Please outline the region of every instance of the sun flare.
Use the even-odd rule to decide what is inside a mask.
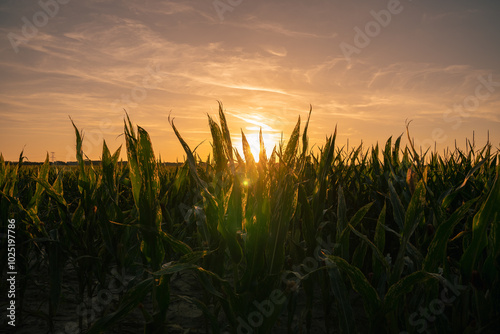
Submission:
[[[245,136],[250,147],[250,149],[255,161],[258,162],[260,155],[260,145],[259,132],[255,133],[248,133],[250,134],[245,133]],[[272,133],[264,133],[262,134],[266,155],[268,159],[271,155],[274,147],[278,145],[280,137],[278,134]],[[243,157],[243,150],[241,140],[241,136],[239,139],[241,148],[239,151],[241,156]]]

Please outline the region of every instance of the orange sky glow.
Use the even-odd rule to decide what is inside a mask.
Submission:
[[[309,126],[310,147],[321,147],[338,126],[337,146],[370,146],[404,134],[403,146],[407,144],[405,124],[411,120],[410,131],[417,147],[443,149],[465,146],[465,139],[474,136],[477,146],[485,146],[488,134],[493,147],[500,147],[500,45],[498,41],[500,3],[494,0],[466,1],[442,0],[311,1],[283,0],[268,1],[222,0],[211,1],[53,0],[32,1],[21,0],[0,2],[0,148],[5,160],[16,161],[22,150],[29,161],[43,161],[53,151],[56,160],[75,161],[75,136],[69,116],[84,133],[84,151],[90,159],[100,160],[103,138],[112,151],[123,145],[122,159],[126,159],[123,135],[123,122],[126,110],[133,123],[145,128],[151,136],[156,156],[168,162],[183,161],[185,154],[168,122],[168,116],[174,118],[177,129],[192,148],[200,144],[197,152],[203,160],[211,153],[211,139],[207,114],[218,120],[218,101],[222,101],[235,146],[241,150],[241,130],[245,133],[257,160],[259,148],[259,132],[261,128],[268,156],[282,137],[286,141],[300,115],[303,129],[311,104],[313,109]]]

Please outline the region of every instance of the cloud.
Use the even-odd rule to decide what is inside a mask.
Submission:
[[[481,12],[479,9],[469,8],[468,9],[464,8],[465,9],[448,11],[437,13],[429,13],[431,14],[424,13],[422,16],[422,23],[427,24],[432,23],[439,22],[443,23],[444,22],[450,23],[450,21],[460,22],[470,18],[473,15],[479,14]]]
[[[448,33],[465,26],[472,16],[480,19],[485,12],[454,7],[444,10],[432,6],[426,7],[428,26],[422,25],[419,19],[424,7],[408,9],[349,64],[339,53],[339,34],[348,30],[349,39],[353,36],[352,27],[359,23],[359,9],[367,16],[374,6],[371,1],[361,4],[320,2],[306,3],[297,1],[244,2],[220,21],[210,2],[191,1],[123,1],[71,2],[15,54],[6,37],[0,43],[0,129],[6,134],[13,125],[18,130],[24,125],[26,132],[49,128],[72,138],[72,129],[67,116],[71,116],[87,129],[96,128],[105,116],[115,127],[102,135],[116,137],[122,130],[125,107],[135,122],[151,129],[151,134],[160,138],[158,150],[167,161],[183,154],[180,147],[172,149],[164,143],[176,142],[165,118],[171,112],[190,140],[197,143],[210,137],[205,114],[217,115],[219,99],[223,102],[231,125],[252,132],[261,127],[268,132],[290,134],[299,116],[304,120],[312,103],[313,111],[309,132],[311,141],[322,142],[338,123],[341,135],[377,137],[387,133],[400,132],[407,117],[430,127],[443,125],[443,113],[455,103],[460,103],[476,89],[479,75],[492,74],[495,81],[500,81],[496,57],[484,64],[478,55],[496,54],[489,37],[489,49],[481,49],[473,55],[460,57],[435,43],[434,34],[445,40]],[[0,22],[0,33],[4,36],[11,31],[20,31],[23,15],[33,15],[39,6],[24,7],[20,2],[2,3],[2,17],[9,13],[9,18]],[[499,89],[470,117],[462,121],[464,129],[480,122],[493,126],[498,125]],[[156,75],[155,87],[142,89],[147,76]],[[455,45],[464,45],[470,39],[449,37]],[[442,30],[432,30],[444,22],[450,25]],[[413,46],[415,35],[420,44]]]
[[[251,18],[249,22],[232,24],[233,25],[241,27],[248,29],[259,30],[266,32],[293,38],[305,38],[324,39],[328,39],[335,38],[337,34],[333,33],[323,35],[319,34],[296,30],[286,27],[281,24],[272,22],[264,22]]]
[[[272,55],[280,57],[285,57],[287,56],[287,52],[286,48],[279,46],[263,46],[263,48],[264,50]]]

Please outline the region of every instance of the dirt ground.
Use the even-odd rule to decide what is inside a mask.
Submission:
[[[105,309],[110,310],[116,307],[119,294],[125,291],[125,287],[135,277],[131,275],[122,275],[107,289],[93,293],[102,297],[100,304],[95,297],[93,304],[87,301],[87,305],[78,302],[77,294],[78,288],[76,273],[68,267],[64,280],[59,308],[57,314],[53,319],[54,328],[52,333],[49,329],[48,313],[49,283],[46,275],[40,275],[30,278],[24,298],[23,311],[17,310],[19,323],[19,313],[22,313],[22,323],[17,325],[14,331],[2,331],[6,333],[32,334],[47,333],[65,334],[80,333],[78,327],[79,315],[86,312],[89,320],[92,316],[92,309],[97,311],[92,321],[96,320]],[[196,297],[202,301],[204,292],[194,275],[188,271],[172,276],[171,281],[171,300],[167,316],[168,326],[168,333],[210,333],[210,325],[205,319],[202,311],[194,305],[176,296]],[[337,318],[331,314],[328,318],[329,325],[325,325],[323,306],[320,300],[320,290],[315,292],[316,299],[312,313],[312,324],[310,333],[337,333],[338,326],[335,322]],[[144,316],[137,307],[122,321],[111,329],[108,333],[144,333]],[[297,299],[298,301],[292,328],[292,333],[306,333],[304,314],[305,304],[305,296],[303,291],[299,288]],[[273,330],[272,333],[287,333],[287,324],[288,314],[285,306]],[[221,333],[230,333],[230,329],[221,310],[218,320],[221,327]],[[8,328],[5,317],[2,321],[2,328]],[[362,310],[361,301],[356,302],[357,296],[351,296]],[[5,311],[5,302],[2,298],[1,307]],[[151,308],[151,305],[144,304],[145,309]],[[334,305],[331,313],[336,313]],[[84,331],[87,327],[83,325]]]

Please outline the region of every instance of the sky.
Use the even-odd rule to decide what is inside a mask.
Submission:
[[[126,110],[133,123],[145,128],[151,136],[156,156],[165,161],[183,161],[185,155],[168,121],[170,115],[184,139],[205,160],[212,149],[207,114],[218,120],[218,101],[222,102],[235,146],[240,148],[242,130],[253,147],[258,147],[258,131],[262,129],[268,153],[281,138],[287,139],[300,116],[303,128],[311,105],[312,113],[308,131],[310,143],[318,150],[338,126],[337,146],[384,145],[387,138],[402,136],[406,146],[406,124],[411,121],[409,129],[417,147],[436,147],[440,153],[447,147],[465,147],[465,139],[475,137],[476,146],[485,146],[488,136],[494,147],[500,147],[500,2],[496,0],[385,0],[379,1],[299,0],[189,0],[183,1],[133,0],[1,0],[0,8],[0,150],[5,160],[16,161],[22,150],[28,161],[43,161],[47,153],[62,161],[75,161],[75,133],[70,119],[84,132],[84,153],[92,160],[100,160],[103,138],[112,152],[122,145],[124,153],[123,122]]]

